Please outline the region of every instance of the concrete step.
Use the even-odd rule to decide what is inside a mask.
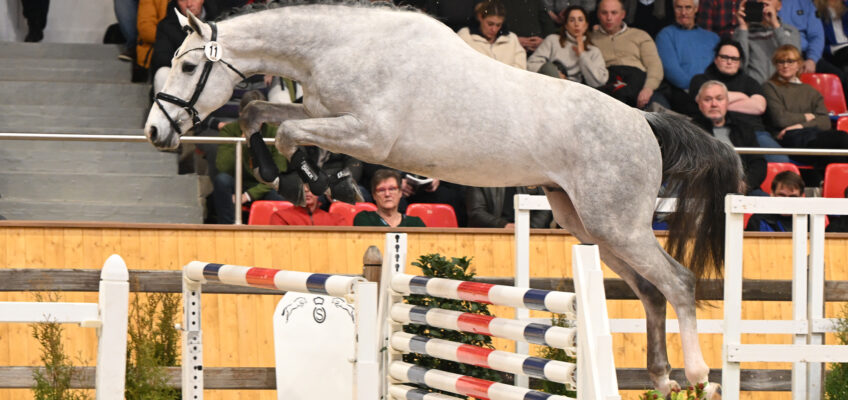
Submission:
[[[150,144],[146,142],[131,143],[121,142],[82,142],[40,141],[10,140],[0,141],[0,149],[12,152],[28,152],[32,151],[61,152],[77,152],[90,151],[121,152],[134,154],[151,153],[161,153],[167,155],[173,155],[176,153],[168,152],[159,152]],[[141,134],[140,129],[136,134]]]
[[[105,202],[70,202],[62,200],[52,201],[38,201],[14,199],[9,199],[0,197],[0,214],[10,220],[86,221],[99,221],[137,223],[180,223],[199,224],[203,223],[202,208],[198,205],[178,205],[163,203],[146,203],[142,204]]]
[[[41,172],[0,172],[0,194],[4,197],[23,199],[60,199],[71,202],[85,202],[89,201],[140,204],[158,203],[192,205],[197,203],[198,193],[198,177],[194,175],[167,175],[67,173]]]
[[[13,150],[0,146],[0,163],[3,167],[3,172],[38,172],[92,174],[136,174],[141,173],[153,175],[172,175],[178,172],[178,157],[176,153],[142,152],[138,151],[128,152],[102,150],[80,151],[65,151],[35,150],[23,151]]]
[[[0,58],[43,58],[66,59],[84,59],[107,60],[117,60],[117,56],[120,52],[120,45],[114,45],[93,44],[71,43],[35,43],[13,42],[0,42]]]
[[[100,107],[109,108],[114,107],[147,109],[149,105],[149,85],[144,85],[128,83],[96,83],[74,82],[37,82],[3,81],[0,85],[0,105],[74,106],[79,107]]]
[[[0,114],[4,117],[0,119],[0,131],[11,132],[36,126],[40,129],[47,130],[74,128],[142,128],[147,116],[147,110],[137,107],[93,107],[18,105],[0,105]]]
[[[0,79],[7,81],[64,81],[87,82],[108,82],[121,83],[130,82],[132,72],[130,63],[115,60],[31,58],[0,58]]]

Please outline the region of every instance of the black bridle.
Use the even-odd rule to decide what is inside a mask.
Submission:
[[[209,75],[214,64],[219,61],[236,73],[243,79],[247,79],[246,76],[229,63],[221,59],[221,47],[216,43],[217,33],[217,28],[214,22],[207,22],[211,28],[211,40],[202,47],[190,49],[175,57],[177,59],[192,51],[199,50],[203,50],[207,58],[193,94],[191,98],[187,101],[166,93],[162,92],[157,93],[154,97],[155,102],[169,121],[171,125],[178,134],[182,135],[183,133],[178,124],[167,112],[160,101],[165,101],[181,107],[189,116],[192,120],[192,129],[201,123],[197,110],[194,107],[207,82]]]

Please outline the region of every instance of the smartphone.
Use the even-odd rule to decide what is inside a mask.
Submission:
[[[758,1],[747,1],[745,4],[745,21],[749,23],[761,23],[763,20],[763,8],[764,4]]]

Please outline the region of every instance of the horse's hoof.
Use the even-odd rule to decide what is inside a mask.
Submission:
[[[716,383],[708,383],[704,391],[704,395],[705,393],[704,399],[709,400],[722,400],[721,388],[720,384]]]
[[[677,392],[681,390],[680,385],[675,380],[667,379],[664,384],[659,384],[654,388],[662,393],[667,397],[673,392]]]
[[[319,196],[325,193],[329,186],[329,178],[325,173],[308,161],[305,151],[298,149],[292,156],[291,163],[304,183],[308,184],[311,192],[317,196]]]
[[[265,144],[262,135],[258,132],[254,132],[249,139],[249,149],[251,157],[258,169],[258,174],[254,174],[262,183],[270,183],[274,181],[279,174],[279,170],[274,161],[270,151]]]

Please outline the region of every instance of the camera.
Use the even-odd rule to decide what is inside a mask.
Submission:
[[[745,21],[749,23],[761,23],[763,20],[763,11],[764,3],[757,1],[747,1],[745,4]]]

